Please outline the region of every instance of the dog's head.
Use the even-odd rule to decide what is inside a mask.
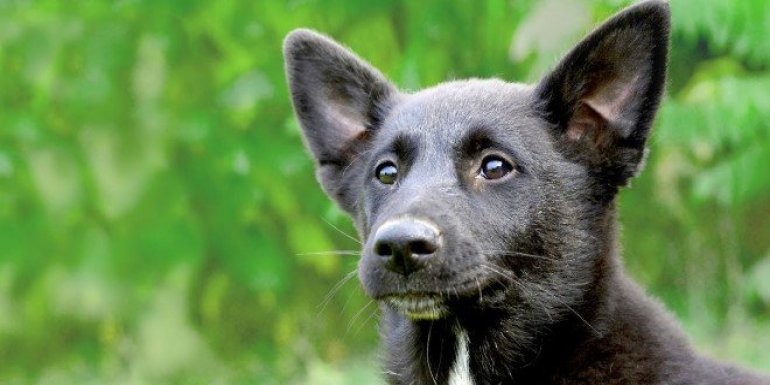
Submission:
[[[608,21],[575,47],[551,73],[534,86],[491,80],[454,81],[414,93],[399,92],[381,73],[329,38],[308,30],[296,30],[286,38],[284,52],[292,99],[307,145],[317,161],[317,176],[325,191],[353,217],[364,243],[358,274],[368,295],[413,319],[436,319],[461,312],[497,309],[503,303],[523,313],[558,314],[558,309],[580,300],[600,268],[597,255],[611,247],[607,231],[615,195],[639,170],[645,155],[645,143],[664,87],[669,25],[668,4],[654,0],[632,7]]]

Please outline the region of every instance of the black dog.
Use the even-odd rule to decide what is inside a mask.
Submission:
[[[669,34],[669,7],[664,1],[649,1],[627,9],[597,29],[567,55],[555,70],[534,86],[491,80],[452,81],[412,94],[399,92],[382,74],[332,40],[309,30],[295,30],[286,39],[284,57],[294,105],[307,145],[318,162],[317,176],[325,191],[352,215],[365,245],[358,272],[366,293],[381,303],[384,314],[382,332],[387,348],[386,374],[390,384],[770,384],[754,374],[712,361],[695,354],[670,315],[626,276],[618,254],[614,203],[616,194],[640,169],[645,156],[645,143],[664,88]]]

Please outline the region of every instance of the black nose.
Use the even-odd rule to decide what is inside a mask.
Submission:
[[[434,255],[441,245],[441,235],[436,227],[427,221],[412,219],[400,219],[384,223],[376,232],[374,238],[373,250],[376,255],[385,258],[384,265],[387,269],[405,276],[422,268],[430,257]]]

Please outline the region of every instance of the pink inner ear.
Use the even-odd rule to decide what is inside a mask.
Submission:
[[[567,139],[573,142],[584,142],[595,148],[600,149],[611,143],[614,134],[613,130],[607,129],[607,121],[592,107],[586,103],[580,103],[577,109],[575,110],[566,130],[565,135]]]
[[[565,136],[572,141],[578,141],[585,138],[598,147],[608,144],[613,137],[622,132],[622,127],[634,120],[637,107],[632,105],[640,76],[638,74],[629,80],[620,78],[609,81],[604,85],[582,98],[580,100],[569,122]],[[616,132],[619,128],[621,132]]]
[[[630,105],[633,100],[638,87],[639,74],[630,79],[619,78],[611,81],[599,89],[583,98],[581,101],[590,107],[600,116],[605,120],[608,125],[615,127],[620,127],[628,121],[633,120],[635,113],[635,106]]]
[[[341,147],[346,145],[348,141],[357,138],[365,129],[364,123],[365,118],[361,112],[352,106],[341,102],[337,100],[329,99],[323,113],[330,125],[336,128],[336,139]]]

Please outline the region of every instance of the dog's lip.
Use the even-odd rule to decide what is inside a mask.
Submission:
[[[383,298],[382,301],[393,307],[396,311],[413,320],[435,320],[443,317],[448,313],[448,309],[442,297],[431,294],[399,294],[397,295],[389,295]]]

